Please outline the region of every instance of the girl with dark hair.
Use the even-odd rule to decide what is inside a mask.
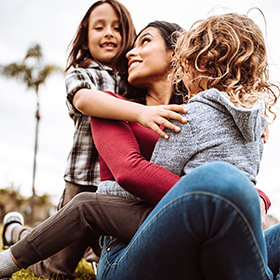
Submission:
[[[77,94],[83,91],[93,95],[100,90],[105,90],[117,92],[120,73],[127,72],[127,61],[125,57],[126,53],[132,46],[136,34],[132,19],[126,7],[116,0],[101,0],[93,3],[89,8],[81,21],[76,34],[72,42],[70,51],[67,62],[66,72],[66,79],[67,105],[70,116],[74,123],[74,131],[72,148],[68,156],[66,169],[64,174],[65,188],[60,200],[58,207],[60,209],[72,199],[76,194],[86,191],[95,192],[100,181],[98,155],[92,139],[90,128],[90,117],[79,110],[73,100]],[[76,256],[73,261],[73,255],[82,256],[84,248],[79,248],[79,246],[73,245],[60,252],[56,255],[32,267],[35,274],[49,279],[54,272],[69,277],[73,276],[73,269],[76,265]],[[10,242],[4,238],[4,245],[9,245]]]
[[[81,111],[75,99],[79,96],[80,100],[86,94],[94,95],[101,91],[109,91],[118,92],[118,84],[120,77],[119,73],[123,72],[127,73],[127,61],[125,57],[126,52],[131,48],[135,37],[135,29],[130,15],[126,8],[120,3],[114,0],[101,0],[92,4],[81,21],[75,37],[72,42],[66,69],[67,73],[66,78],[67,106],[69,110],[69,115],[74,120],[75,128],[72,147],[68,157],[67,166],[64,176],[66,184],[65,190],[60,203],[59,208],[65,205],[73,196],[82,191],[95,191],[100,180],[99,173],[98,154],[91,137],[90,128],[90,119],[89,115]]]
[[[127,72],[127,61],[125,57],[126,52],[131,48],[136,34],[132,19],[126,7],[116,0],[100,0],[93,3],[89,8],[81,21],[76,34],[72,42],[70,51],[67,62],[65,84],[66,82],[67,101],[66,99],[69,115],[74,123],[73,143],[67,159],[66,169],[64,174],[65,188],[60,200],[58,207],[59,209],[69,202],[76,194],[86,191],[95,192],[100,181],[98,155],[97,151],[93,142],[90,130],[90,117],[86,114],[80,111],[74,100],[77,94],[83,94],[83,90],[92,95],[105,90],[118,92],[118,82],[120,78],[120,73]],[[73,260],[73,254],[82,255],[79,246],[73,245],[62,251],[58,254],[36,266],[33,267],[33,271],[38,275],[48,278],[55,272],[68,277],[73,276],[73,267],[76,263],[76,259]],[[96,260],[99,259],[91,253],[92,258]]]

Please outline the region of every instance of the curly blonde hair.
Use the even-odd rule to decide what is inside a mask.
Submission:
[[[279,93],[279,85],[272,83],[269,79],[269,72],[267,58],[267,54],[264,37],[259,27],[247,16],[234,13],[228,13],[222,15],[212,16],[205,20],[201,20],[194,23],[189,31],[183,32],[177,40],[173,62],[174,67],[173,81],[177,84],[182,81],[185,75],[192,78],[193,82],[198,79],[201,90],[213,88],[226,92],[230,97],[231,102],[238,104],[246,108],[253,106],[257,102],[262,101],[265,105],[265,115],[268,116],[268,112],[272,113],[274,120],[276,115],[272,108],[276,103]]]

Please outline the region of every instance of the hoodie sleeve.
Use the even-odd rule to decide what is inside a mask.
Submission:
[[[151,160],[151,162],[155,163],[165,168],[179,176],[184,176],[184,168],[186,164],[190,159],[197,151],[197,133],[194,126],[192,125],[190,119],[186,124],[182,125],[177,122],[177,125],[181,126],[181,131],[178,133],[167,132],[170,136],[168,140],[161,138],[158,141],[155,147]]]

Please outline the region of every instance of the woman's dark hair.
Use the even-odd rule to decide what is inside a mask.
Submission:
[[[165,42],[167,49],[171,50],[175,50],[175,45],[177,38],[184,29],[177,24],[164,21],[154,21],[150,23],[139,32],[135,39],[136,40],[141,33],[146,29],[150,27],[156,28],[160,33]],[[122,77],[120,84],[120,93],[124,92],[122,95],[129,99],[139,103],[145,104],[145,97],[147,92],[146,89],[142,89],[136,88],[129,84],[127,82],[128,75]],[[181,104],[183,102],[182,95],[178,93],[183,91],[185,96],[186,90],[182,82],[181,88],[177,86],[176,91],[174,87],[174,93],[171,98],[170,103],[177,103]]]
[[[116,57],[113,62],[114,67],[116,71],[123,73],[127,73],[127,65],[126,52],[131,49],[136,35],[135,28],[130,14],[124,5],[115,0],[99,0],[90,6],[82,20],[75,35],[74,39],[70,42],[71,50],[67,59],[66,72],[71,66],[78,67],[82,67],[87,68],[94,58],[91,55],[89,51],[85,46],[88,46],[88,27],[90,15],[93,10],[97,7],[101,5],[106,3],[112,6],[114,10],[119,18],[120,26],[120,31],[122,39],[121,47]]]
[[[175,46],[176,40],[179,34],[185,30],[177,24],[164,21],[154,21],[150,23],[137,35],[136,39],[141,34],[143,30],[147,29],[149,27],[153,27],[157,29],[161,34],[161,35],[165,41],[166,45],[166,47],[170,50],[175,50]]]

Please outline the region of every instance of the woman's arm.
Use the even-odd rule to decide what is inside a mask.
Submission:
[[[121,186],[129,192],[154,205],[169,191],[171,187],[179,181],[180,177],[159,165],[151,163],[143,156],[144,148],[140,149],[139,144],[129,123],[125,122],[105,120],[104,119],[92,118],[91,122],[92,128],[92,132],[96,146],[102,159],[102,164],[106,163],[110,173]],[[169,163],[173,160],[169,156],[164,160],[157,157],[157,151],[154,152],[154,160],[172,169],[175,166]],[[266,213],[270,205],[270,201],[265,193],[257,189],[262,202],[264,202]],[[177,145],[170,147],[170,149],[184,149],[186,143],[180,143],[176,141]],[[192,142],[195,137],[190,137],[189,140],[184,137],[180,138],[187,142],[192,141],[191,148],[195,148],[196,144]],[[179,156],[176,160],[185,160],[182,156],[185,152],[180,151]],[[153,133],[143,127],[143,137],[146,137],[146,133]],[[152,153],[154,146],[152,143],[149,152]],[[181,170],[172,170],[180,174]],[[189,130],[189,135],[193,134]]]
[[[167,120],[168,119],[174,119],[183,123],[187,122],[187,118],[177,113],[186,113],[187,111],[184,105],[176,105],[146,106],[133,102],[128,101],[118,96],[111,94],[96,90],[83,88],[76,92],[73,98],[73,104],[77,110],[86,115],[107,119],[120,120],[140,123],[144,126],[151,129],[164,138],[168,138],[168,135],[160,129],[160,125],[166,127],[176,132],[180,132],[180,128]]]
[[[265,228],[266,226],[266,218],[267,212],[271,205],[271,202],[268,196],[262,191],[258,189],[257,189],[259,196],[260,199],[261,213],[262,227]]]
[[[108,166],[115,180],[125,189],[131,193],[153,204],[157,203],[161,198],[180,178],[171,172],[175,173],[179,176],[182,171],[175,168],[180,160],[180,166],[184,165],[181,161],[186,161],[186,149],[189,150],[188,154],[192,153],[196,148],[195,136],[189,124],[184,126],[184,137],[177,137],[175,133],[173,135],[178,141],[172,141],[171,146],[166,150],[171,151],[177,150],[171,154],[176,155],[174,159],[169,152],[164,160],[157,158],[157,151],[154,152],[154,158],[157,164],[153,164],[149,162],[143,157],[137,140],[128,122],[109,121],[102,119],[92,118],[92,133],[99,153]],[[269,198],[262,192],[258,190],[260,198],[265,201],[266,212],[270,205]],[[162,167],[162,165],[172,171],[172,172]],[[117,98],[109,96],[110,97],[118,101]],[[164,143],[166,149],[168,144]],[[161,140],[162,144],[166,140]],[[160,145],[156,145],[158,150]],[[176,164],[172,164],[175,160]],[[104,97],[107,95],[103,93]]]
[[[149,142],[150,147],[141,146],[135,136],[129,123],[125,122],[104,120],[105,119],[92,118],[91,122],[93,138],[99,153],[102,158],[107,165],[116,181],[127,191],[154,205],[161,199],[180,178],[180,177],[176,175],[164,168],[155,164],[151,163],[145,158],[143,156],[145,150],[150,149],[150,153],[151,155],[154,145]],[[148,133],[153,133],[153,132],[143,127],[141,127],[139,132],[144,138],[149,137]],[[145,157],[149,157],[148,153]],[[101,173],[101,179],[103,179]]]

